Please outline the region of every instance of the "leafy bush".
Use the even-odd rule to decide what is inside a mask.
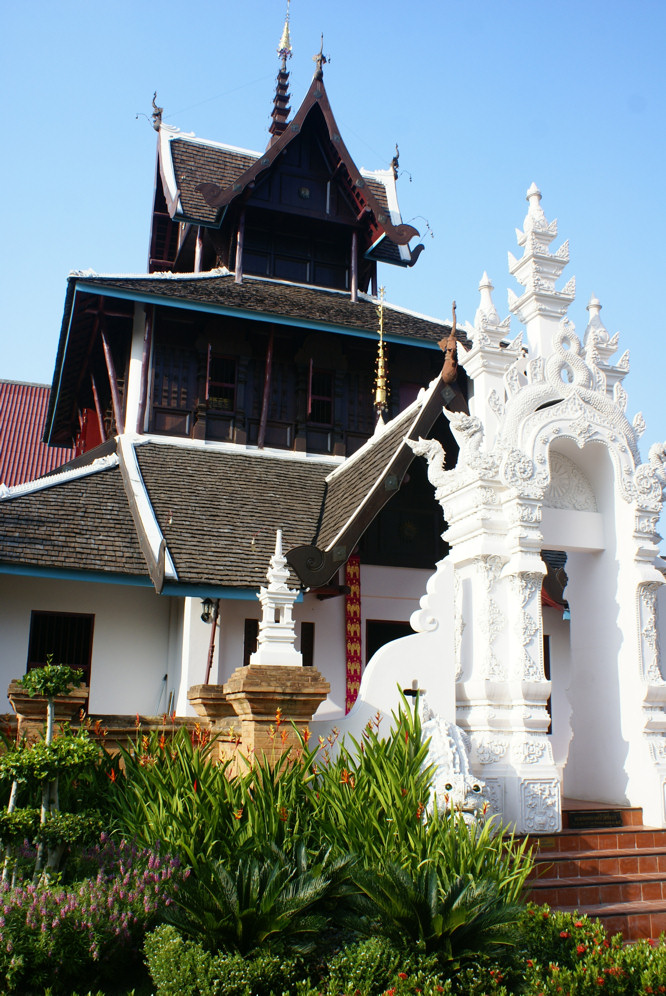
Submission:
[[[250,958],[245,958],[237,953],[212,953],[195,941],[184,940],[173,926],[163,925],[146,936],[145,953],[150,975],[155,985],[155,996],[263,996],[293,992],[297,982],[304,974],[304,965],[297,959],[270,952],[262,952]]]
[[[443,985],[445,980],[441,977],[436,958],[406,952],[404,945],[396,946],[387,937],[372,937],[345,947],[330,960],[327,975],[324,982],[328,994],[357,993],[361,996],[382,993],[390,987],[399,985],[409,979],[412,985],[423,987],[427,980],[432,985]]]

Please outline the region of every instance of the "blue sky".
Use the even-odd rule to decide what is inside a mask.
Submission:
[[[568,313],[582,336],[591,292],[600,298],[608,331],[621,331],[620,351],[630,348],[629,415],[642,410],[649,425],[641,448],[666,437],[666,408],[663,364],[666,317],[663,288],[665,271],[666,4],[662,0],[564,1],[477,0],[364,3],[348,0],[292,0],[291,107],[297,107],[308,86],[321,32],[330,61],[325,70],[326,87],[346,142],[359,167],[386,168],[398,141],[402,174],[398,185],[403,217],[421,229],[426,249],[413,271],[383,268],[388,300],[446,319],[456,297],[461,320],[474,318],[479,277],[486,268],[495,285],[495,303],[502,316],[507,315],[506,289],[519,290],[507,270],[507,250],[517,254],[514,229],[523,225],[526,189],[534,179],[542,190],[545,215],[558,218],[560,241],[571,240],[571,261],[562,279],[577,276],[577,298]],[[68,270],[91,267],[100,272],[145,271],[155,163],[155,135],[146,120],[154,88],[168,122],[198,135],[258,150],[265,146],[285,7],[283,0],[181,3],[114,0],[107,4],[68,0],[5,2],[0,13],[0,84],[3,136],[0,176],[4,205],[0,377],[47,382],[51,378]]]

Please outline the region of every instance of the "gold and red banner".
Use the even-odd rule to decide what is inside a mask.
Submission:
[[[360,578],[360,558],[359,554],[353,554],[349,559],[345,568],[345,585],[349,587],[350,591],[345,597],[346,653],[346,695],[345,708],[347,713],[355,703],[360,686],[362,666],[361,647],[361,601]]]

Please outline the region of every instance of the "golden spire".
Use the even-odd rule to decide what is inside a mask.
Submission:
[[[385,289],[382,285],[380,289],[380,302],[376,309],[378,317],[378,333],[379,337],[378,348],[375,370],[375,386],[374,407],[378,418],[382,418],[383,414],[388,411],[388,397],[389,393],[388,378],[388,363],[383,335],[384,335],[384,305]]]
[[[289,25],[290,15],[290,0],[287,0],[287,9],[283,31],[278,45],[277,52],[282,61],[282,71],[286,70],[286,64],[287,58],[291,58],[292,54],[292,49],[290,37],[290,29]]]

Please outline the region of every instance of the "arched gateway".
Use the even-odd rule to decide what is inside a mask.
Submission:
[[[554,286],[568,260],[568,243],[550,253],[558,225],[545,219],[536,185],[527,192],[529,209],[517,241],[524,251],[519,261],[510,254],[510,271],[525,288],[520,298],[509,292],[510,307],[526,330],[510,341],[509,318],[501,322],[491,299],[492,285],[484,273],[474,326],[465,327],[473,347],[460,359],[471,382],[470,416],[445,411],[461,450],[455,468],[445,468],[443,449],[436,440],[408,441],[416,453],[428,458],[428,475],[444,511],[449,554],[438,566],[411,624],[417,633],[384,646],[367,666],[356,707],[339,726],[356,733],[370,709],[387,709],[387,689],[395,680],[433,692],[446,719],[456,722],[470,736],[472,769],[483,780],[493,808],[525,833],[560,830],[562,797],[642,807],[646,824],[666,826],[666,685],[660,669],[657,603],[665,582],[656,529],[666,484],[665,446],[653,446],[648,462],[641,462],[637,442],[645,426],[640,414],[630,423],[626,417],[627,397],[622,382],[629,368],[627,352],[613,363],[619,336],[610,337],[600,318],[601,304],[593,297],[588,306],[590,319],[581,343],[565,314],[576,290],[573,278],[559,292]],[[566,561],[566,603],[558,605],[543,594],[547,565]]]

